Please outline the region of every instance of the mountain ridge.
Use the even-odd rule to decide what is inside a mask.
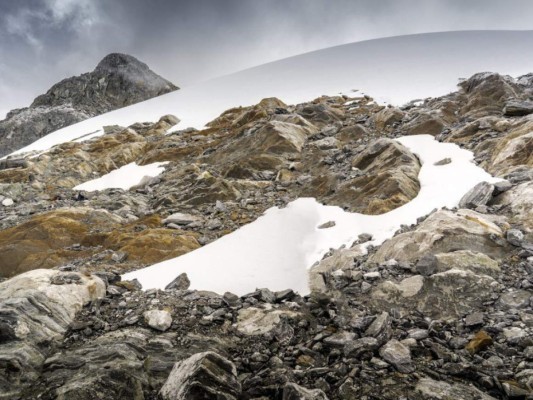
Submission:
[[[118,53],[111,53],[103,58],[98,64],[93,71],[76,76],[64,79],[54,85],[45,93],[36,97],[29,107],[9,111],[4,120],[0,122],[0,157],[22,147],[51,132],[98,115],[179,89],[173,84],[151,71],[148,66],[132,56]]]

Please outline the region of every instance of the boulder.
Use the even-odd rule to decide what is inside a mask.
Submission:
[[[438,112],[420,112],[413,118],[409,121],[402,125],[401,129],[407,134],[410,135],[428,134],[434,136],[439,135],[445,127],[445,122],[439,114]]]
[[[239,396],[241,392],[241,386],[237,378],[237,371],[235,365],[230,361],[215,352],[210,352],[198,353],[186,359],[175,364],[167,380],[159,392],[163,400],[198,400],[207,399],[236,400]]]
[[[186,290],[188,289],[190,285],[190,281],[186,273],[182,273],[177,277],[165,287],[165,290]]]
[[[466,97],[466,103],[459,112],[465,117],[478,118],[490,115],[500,115],[505,104],[508,99],[519,97],[520,89],[511,77],[489,72],[476,73],[468,79],[460,83],[460,85]]]
[[[505,136],[496,143],[492,152],[492,156],[485,168],[494,175],[503,176],[517,170],[522,167],[533,168],[533,121],[527,121],[513,129]]]
[[[533,101],[519,100],[513,99],[506,102],[503,111],[504,115],[513,117],[516,116],[524,116],[533,113]]]
[[[405,113],[399,109],[395,107],[385,107],[385,108],[372,116],[372,118],[377,129],[382,130],[386,128],[390,127],[397,123],[401,122],[405,115]]]
[[[457,251],[435,254],[437,261],[437,272],[443,272],[452,269],[470,271],[476,274],[488,275],[494,278],[501,272],[498,262],[485,254],[468,250],[459,250]]]
[[[423,277],[419,275],[407,278],[398,283],[386,281],[377,286],[371,293],[371,302],[377,310],[389,307],[397,308],[401,313],[405,314],[415,309],[422,313],[435,319],[452,318],[457,318],[477,310],[482,307],[484,302],[490,300],[495,290],[499,289],[499,284],[492,278],[486,275],[477,275],[467,270],[452,269],[444,272],[434,274],[428,277]]]
[[[494,185],[490,184],[486,182],[481,182],[476,185],[464,195],[461,199],[459,203],[459,208],[469,208],[474,209],[477,207],[486,205],[491,199],[494,191]]]
[[[433,254],[461,250],[466,250],[483,253],[494,258],[500,258],[506,255],[507,246],[497,238],[503,239],[504,234],[500,226],[495,223],[504,224],[504,219],[485,215],[469,210],[462,209],[456,212],[441,210],[432,214],[413,231],[400,234],[386,241],[371,258],[372,262],[383,263],[390,259],[412,262],[428,253]]]
[[[503,206],[509,215],[509,222],[523,226],[530,231],[533,231],[533,181],[519,184],[499,196],[495,200],[495,204]]]
[[[60,341],[74,319],[76,314],[87,303],[105,296],[105,284],[100,278],[77,273],[38,269],[24,273],[0,283],[0,361],[0,376],[10,376],[9,380],[0,379],[0,393],[7,394],[7,398],[19,398],[18,393],[26,387],[32,384],[54,342]],[[42,346],[43,342],[50,345]]]
[[[315,196],[310,188],[304,195],[313,195],[329,204],[347,207],[350,211],[373,215],[387,212],[404,204],[416,197],[420,188],[418,177],[420,166],[418,159],[407,148],[396,141],[389,139],[379,139],[366,146],[364,150],[353,158],[351,166],[362,171],[358,176],[339,182],[333,193],[325,196]]]

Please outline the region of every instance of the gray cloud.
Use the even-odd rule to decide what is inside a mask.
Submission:
[[[533,29],[533,2],[526,0],[502,1],[488,0],[224,0],[0,0],[0,112],[26,105],[35,97],[60,79],[91,70],[105,54],[116,51],[132,54],[148,64],[157,72],[181,86],[280,58],[335,45],[379,37],[435,31],[478,29]]]

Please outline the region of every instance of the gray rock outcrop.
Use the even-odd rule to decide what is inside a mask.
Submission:
[[[82,75],[65,79],[51,87],[46,93],[37,97],[29,107],[25,108],[12,110],[0,124],[0,157],[17,150],[54,131],[100,114],[143,101],[179,89],[175,85],[156,74],[145,64],[131,56],[117,53],[112,53],[103,58],[93,71]]]

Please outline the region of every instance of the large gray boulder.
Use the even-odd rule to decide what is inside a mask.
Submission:
[[[18,393],[35,380],[51,345],[62,338],[78,311],[87,303],[105,296],[105,284],[100,278],[72,272],[63,272],[39,269],[22,274],[0,283],[0,394],[0,398],[17,398]]]
[[[503,229],[499,226],[507,224],[504,218],[484,215],[471,210],[463,209],[456,212],[441,210],[431,215],[413,231],[400,234],[385,242],[371,258],[371,261],[382,263],[390,259],[413,262],[419,259],[426,254],[435,254],[460,250],[468,250],[483,253],[494,258],[502,258],[506,253],[507,248],[505,242]]]
[[[459,203],[459,208],[470,208],[474,209],[480,206],[486,205],[492,197],[494,190],[494,185],[490,184],[487,182],[481,182],[476,185],[463,196]]]
[[[165,400],[196,400],[207,399],[236,400],[241,392],[241,387],[237,377],[237,371],[235,365],[225,358],[213,352],[206,352],[196,354],[183,361],[176,363],[160,392],[161,397]]]

